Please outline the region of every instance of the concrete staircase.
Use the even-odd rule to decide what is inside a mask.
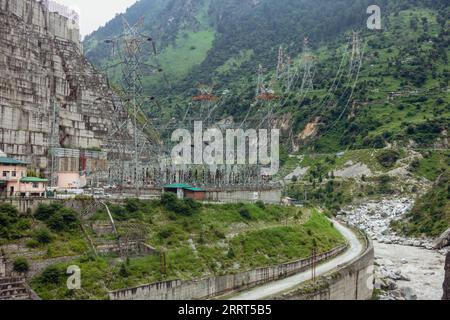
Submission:
[[[6,260],[5,256],[0,253],[0,301],[5,300],[32,300],[31,292],[27,285],[24,277],[9,275],[7,275]]]
[[[18,278],[10,277],[8,278],[0,278],[0,301],[5,300],[31,300],[30,294],[25,284],[25,278]]]

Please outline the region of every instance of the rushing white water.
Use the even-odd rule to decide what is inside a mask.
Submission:
[[[383,244],[375,242],[374,244],[376,257],[378,257],[377,262],[382,264],[387,262],[390,266],[385,265],[387,269],[393,271],[397,270],[411,280],[409,281],[400,280],[396,281],[399,289],[406,287],[412,288],[419,300],[441,300],[443,293],[442,286],[445,274],[444,269],[445,257],[438,252],[422,248],[390,244]]]
[[[345,208],[342,213],[342,218],[349,223],[365,231],[374,241],[376,261],[376,277],[377,285],[383,289],[380,299],[404,299],[437,300],[441,299],[443,292],[442,287],[444,276],[445,251],[440,251],[431,250],[431,240],[409,239],[393,234],[389,228],[391,221],[401,219],[412,207],[414,201],[405,198],[387,199],[377,201],[372,201],[359,205]]]

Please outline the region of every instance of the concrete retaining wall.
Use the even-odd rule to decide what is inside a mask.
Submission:
[[[45,269],[52,265],[60,263],[66,263],[80,258],[82,256],[70,256],[68,257],[62,257],[50,259],[39,261],[31,261],[30,268],[26,275],[27,278],[30,279],[37,275],[41,274]]]
[[[187,281],[177,280],[155,283],[128,289],[114,291],[109,293],[110,300],[192,300],[209,298],[238,290],[246,289],[252,287],[285,277],[303,271],[311,266],[311,259],[308,258],[293,262],[270,267],[261,268],[240,273],[203,279],[194,281]],[[327,260],[336,256],[342,253],[347,249],[346,245],[335,249],[329,252],[321,254],[317,257],[319,261]]]
[[[280,204],[282,197],[282,189],[280,188],[268,187],[264,189],[260,189],[240,188],[236,187],[232,189],[223,189],[205,188],[206,192],[206,201],[210,202],[227,203],[250,202],[262,201],[262,202],[270,204]],[[143,189],[142,194],[143,198],[156,199],[160,198],[162,191],[160,188],[155,188],[151,189]],[[135,197],[133,190],[128,190],[119,198],[131,198]],[[118,194],[113,195],[117,196]]]
[[[123,252],[126,252],[128,256],[133,257],[143,256],[154,255],[158,254],[158,251],[154,248],[142,242],[138,241],[131,241],[131,242],[119,244],[115,243],[116,244],[105,244],[97,246],[96,249],[97,253],[101,255],[110,255],[114,254],[119,255]]]
[[[274,204],[280,204],[282,197],[282,189],[253,190],[244,189],[242,190],[207,190],[206,195],[206,200],[212,202],[230,203],[247,202],[252,202],[261,201],[265,203]]]
[[[370,300],[373,294],[374,250],[372,242],[368,238],[364,236],[366,243],[366,251],[360,256],[339,269],[320,278],[315,285],[308,284],[284,294],[274,297],[274,299],[281,300]]]
[[[14,206],[18,209],[20,213],[25,214],[29,212],[29,211],[33,212],[37,209],[40,204],[48,204],[53,200],[41,198],[4,198],[0,199],[0,204],[9,204]]]
[[[225,191],[213,190],[207,190],[206,195],[206,201],[212,202],[225,203],[253,202],[260,201],[269,204],[281,204],[282,193],[282,189],[270,189],[257,191],[244,189],[230,190]],[[29,211],[34,212],[40,204],[48,204],[55,201],[59,201],[69,203],[77,202],[77,200],[69,199],[70,200],[57,199],[35,198],[0,198],[0,204],[7,203],[16,207],[21,213],[25,214]],[[147,198],[159,199],[161,195],[161,189],[155,189],[150,192],[146,193]],[[135,196],[131,194],[126,194],[123,198],[115,199],[105,199],[106,201],[120,204],[123,201],[120,199],[131,198]]]
[[[38,260],[27,259],[30,265],[29,270],[26,274],[24,274],[27,279],[31,279],[36,276],[41,274],[46,268],[52,265],[60,263],[65,263],[79,259],[82,256],[68,256],[66,257],[62,257],[43,260]],[[18,276],[22,276],[22,274],[16,274],[13,269],[13,260],[8,260],[6,263],[6,274],[12,274]]]
[[[87,207],[93,203],[93,200],[62,199],[35,198],[0,198],[0,204],[10,204],[16,207],[21,214],[33,213],[37,209],[40,204],[50,204],[54,202],[58,202],[72,208],[77,211],[79,211]],[[121,204],[123,200],[115,200],[107,199],[106,201],[116,204]]]
[[[0,278],[5,277],[6,275],[6,261],[1,252],[0,253]]]

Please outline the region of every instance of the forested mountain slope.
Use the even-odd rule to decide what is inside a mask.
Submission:
[[[382,9],[382,30],[370,30],[366,29],[367,9],[374,1],[284,0],[279,1],[259,0],[173,0],[169,1],[140,0],[123,15],[131,23],[144,16],[143,30],[157,40],[160,53],[157,61],[163,70],[163,75],[147,77],[144,82],[148,94],[156,95],[160,103],[148,106],[149,117],[182,118],[200,83],[214,84],[215,93],[220,96],[220,106],[214,111],[216,120],[232,115],[237,123],[247,119],[248,126],[257,126],[268,112],[273,109],[271,124],[283,128],[283,138],[291,150],[334,151],[350,148],[380,148],[395,142],[414,147],[433,147],[446,148],[448,144],[447,132],[450,112],[449,83],[449,9],[447,1],[383,0],[375,1]],[[114,61],[110,47],[103,41],[120,33],[123,18],[119,16],[85,39],[86,55],[99,67]],[[279,46],[298,68],[298,76],[287,91],[285,81],[275,76]],[[265,82],[270,84],[278,99],[266,104],[255,100],[259,64]],[[362,63],[349,72],[353,29],[360,32]],[[313,62],[311,85],[307,89],[303,83],[305,55],[304,37],[309,39],[308,45]],[[119,72],[115,70],[109,74],[115,82],[120,82]],[[154,60],[149,51],[149,60]]]

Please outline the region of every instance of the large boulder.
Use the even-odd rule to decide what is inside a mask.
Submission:
[[[445,266],[445,272],[446,270],[445,277],[445,278],[443,286],[443,290],[444,292],[442,300],[450,300],[450,251],[447,255]]]
[[[450,245],[450,228],[442,234],[434,243],[433,245],[434,249],[438,249],[438,250]]]
[[[404,299],[409,301],[413,300],[417,300],[417,296],[413,289],[409,287],[405,287],[400,289],[401,294],[404,298]]]
[[[396,282],[391,279],[383,279],[381,283],[381,288],[382,290],[391,291],[398,289],[398,284],[397,286]]]

